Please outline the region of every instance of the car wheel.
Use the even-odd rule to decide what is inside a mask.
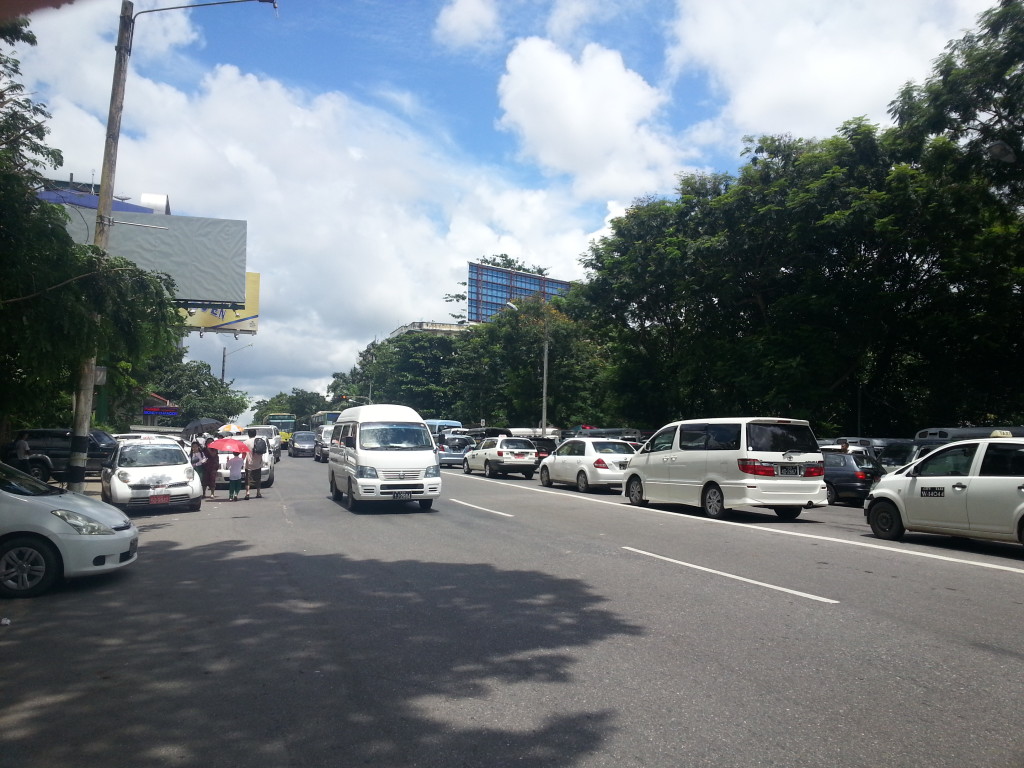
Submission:
[[[642,482],[640,478],[633,476],[627,483],[626,491],[630,504],[634,506],[646,506],[648,503],[644,496]]]
[[[832,483],[826,483],[827,499],[827,503],[830,505],[835,505],[837,502],[837,493],[835,488]]]
[[[29,474],[33,477],[42,482],[48,481],[50,477],[50,473],[47,465],[41,462],[36,461],[30,463],[29,470]]]
[[[497,473],[493,471],[489,462],[485,461],[483,471],[484,476],[488,478],[495,478],[497,475]]]
[[[524,476],[526,480],[532,480],[532,479],[534,475],[534,471],[530,471],[524,472]]]
[[[350,478],[348,481],[346,493],[344,499],[344,506],[350,511],[354,511],[359,507],[359,503],[353,493],[353,486],[352,481]]]
[[[275,474],[274,469],[272,464],[268,477],[268,478],[265,482],[261,483],[261,488],[269,488],[273,486],[275,479]]]
[[[794,520],[800,516],[802,509],[797,506],[787,506],[785,507],[776,507],[774,510],[776,514],[780,519],[787,520]]]
[[[106,489],[101,485],[100,492],[100,496],[101,500],[105,503],[111,503],[111,499],[110,495]]]
[[[899,511],[893,503],[888,501],[879,501],[871,506],[868,515],[868,521],[873,533],[879,538],[892,541],[900,540],[906,530],[901,519]]]
[[[586,493],[590,491],[590,484],[585,471],[581,471],[577,474],[576,481],[576,486],[578,491],[582,493]]]
[[[724,495],[720,487],[714,484],[710,484],[704,489],[701,502],[702,509],[707,517],[715,519],[721,519],[727,516],[729,510],[725,507]]]
[[[471,474],[472,470],[468,461],[468,459],[464,459],[463,464],[463,470],[464,474]]]
[[[540,471],[540,482],[542,486],[547,487],[552,487],[552,482],[550,476],[549,471],[547,467],[542,467]]]
[[[431,509],[433,503],[433,499],[420,499],[418,502],[421,509],[427,510]]]
[[[53,545],[43,539],[34,537],[25,537],[7,540],[0,545],[0,595],[17,598],[33,597],[42,593],[51,587],[61,574],[60,557]]]
[[[192,511],[200,511],[202,504],[202,498],[200,497],[195,499],[190,503],[189,508]]]
[[[336,484],[334,475],[332,472],[329,477],[329,486],[332,499],[337,502],[342,500],[342,493],[338,488]]]

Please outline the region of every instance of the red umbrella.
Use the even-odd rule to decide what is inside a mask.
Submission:
[[[247,444],[240,440],[232,438],[220,438],[209,443],[208,446],[222,452],[231,453],[239,452],[240,453],[249,453],[250,449]]]

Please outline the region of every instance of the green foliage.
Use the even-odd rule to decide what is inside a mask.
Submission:
[[[300,424],[304,419],[315,412],[331,409],[327,399],[319,393],[293,388],[290,394],[279,393],[268,400],[258,400],[254,406],[253,423],[264,424],[268,413],[293,413]]]
[[[178,361],[166,361],[161,370],[156,373],[153,383],[154,391],[177,404],[180,412],[179,417],[168,420],[171,426],[184,426],[193,419],[203,417],[212,418],[228,423],[248,409],[249,399],[245,393],[230,389],[231,382],[224,383],[213,373],[209,364],[202,361],[192,361],[180,362],[180,355]]]

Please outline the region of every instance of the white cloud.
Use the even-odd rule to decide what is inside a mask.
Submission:
[[[594,44],[586,45],[578,61],[546,39],[530,38],[519,42],[508,57],[507,70],[498,87],[503,111],[501,126],[518,134],[524,156],[553,172],[571,175],[576,193],[592,199],[669,190],[683,160],[683,152],[671,137],[658,126],[659,111],[667,97],[625,66],[619,53]]]
[[[501,37],[498,9],[495,0],[452,0],[439,12],[434,30],[434,36],[437,41],[454,48],[465,48],[476,47],[495,42]]]

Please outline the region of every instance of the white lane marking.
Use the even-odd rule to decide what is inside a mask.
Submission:
[[[863,541],[856,541],[821,535],[761,526],[752,526],[747,523],[694,516],[679,512],[648,507],[641,507],[643,511],[668,516],[676,520],[696,523],[715,524],[740,527],[748,531],[769,533],[804,538],[878,550],[915,557],[924,558],[1006,572],[1024,574],[1024,568],[1014,567],[976,561],[925,552],[921,552]],[[578,500],[618,507],[635,508],[624,499],[620,501],[611,501],[580,495]],[[515,485],[511,487],[521,490],[549,494],[566,495],[559,491],[542,488]]]
[[[635,548],[626,546],[622,549],[693,569],[698,570],[769,589],[774,590],[817,601],[837,605],[839,601],[755,580],[721,571],[674,559]]]
[[[449,501],[461,504],[469,507],[475,509],[506,517],[514,517],[514,515],[482,507],[465,502],[457,499],[451,498]]]

